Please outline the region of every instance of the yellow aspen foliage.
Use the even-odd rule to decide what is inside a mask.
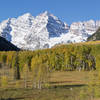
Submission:
[[[8,86],[8,77],[6,76],[2,76],[1,79],[1,85],[4,89],[5,88]]]
[[[15,88],[21,88],[21,82],[18,80],[16,80],[16,83]]]

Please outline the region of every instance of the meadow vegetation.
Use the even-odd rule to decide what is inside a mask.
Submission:
[[[0,52],[0,94],[1,100],[5,100],[9,99],[14,100],[20,99],[31,100],[97,100],[100,96],[100,67],[100,44],[98,43],[94,45],[93,43],[89,42],[90,43],[78,44],[62,45],[56,46],[51,49],[38,50],[34,51],[23,51],[15,52],[17,51]]]

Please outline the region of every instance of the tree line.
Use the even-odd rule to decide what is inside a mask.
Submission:
[[[100,45],[91,45],[72,44],[68,45],[63,45],[54,47],[50,49],[39,50],[33,51],[12,51],[4,52],[6,51],[0,52],[0,69],[8,69],[13,70],[13,75],[12,75],[15,80],[19,80],[22,76],[24,77],[25,87],[27,87],[27,83],[28,75],[29,72],[32,72],[32,83],[34,88],[43,88],[41,87],[45,84],[43,83],[47,83],[48,78],[51,71],[72,71],[76,70],[80,71],[84,70],[83,71],[95,70],[98,66],[100,62],[99,63],[100,51]]]

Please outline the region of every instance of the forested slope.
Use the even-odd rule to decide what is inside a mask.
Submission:
[[[96,32],[87,39],[89,41],[93,41],[100,40],[100,27]]]
[[[84,44],[71,44],[69,45],[65,45],[57,46],[51,49],[47,49],[34,51],[20,51],[16,53],[17,52],[8,51],[10,52],[0,52],[0,62],[1,64],[5,63],[5,64],[10,66],[11,67],[12,67],[12,63],[14,63],[13,60],[16,55],[18,56],[18,61],[20,69],[22,69],[23,68],[25,64],[27,64],[29,68],[33,67],[32,64],[33,62],[42,64],[48,64],[46,65],[50,68],[48,69],[55,70],[88,70],[95,69],[96,67],[96,60],[100,60],[95,58],[99,57],[100,53],[100,45],[98,44],[92,45],[94,44],[88,44],[90,45]]]

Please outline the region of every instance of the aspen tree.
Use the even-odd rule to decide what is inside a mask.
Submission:
[[[37,80],[38,68],[38,56],[34,57],[33,56],[31,63],[32,75],[33,87],[36,88],[37,88]]]
[[[25,64],[23,68],[23,72],[21,73],[23,73],[24,83],[24,87],[27,88],[27,82],[29,73],[29,69],[27,64]]]
[[[13,57],[12,62],[12,67],[14,70],[14,79],[20,79],[20,73],[19,64],[18,53],[16,52]]]

